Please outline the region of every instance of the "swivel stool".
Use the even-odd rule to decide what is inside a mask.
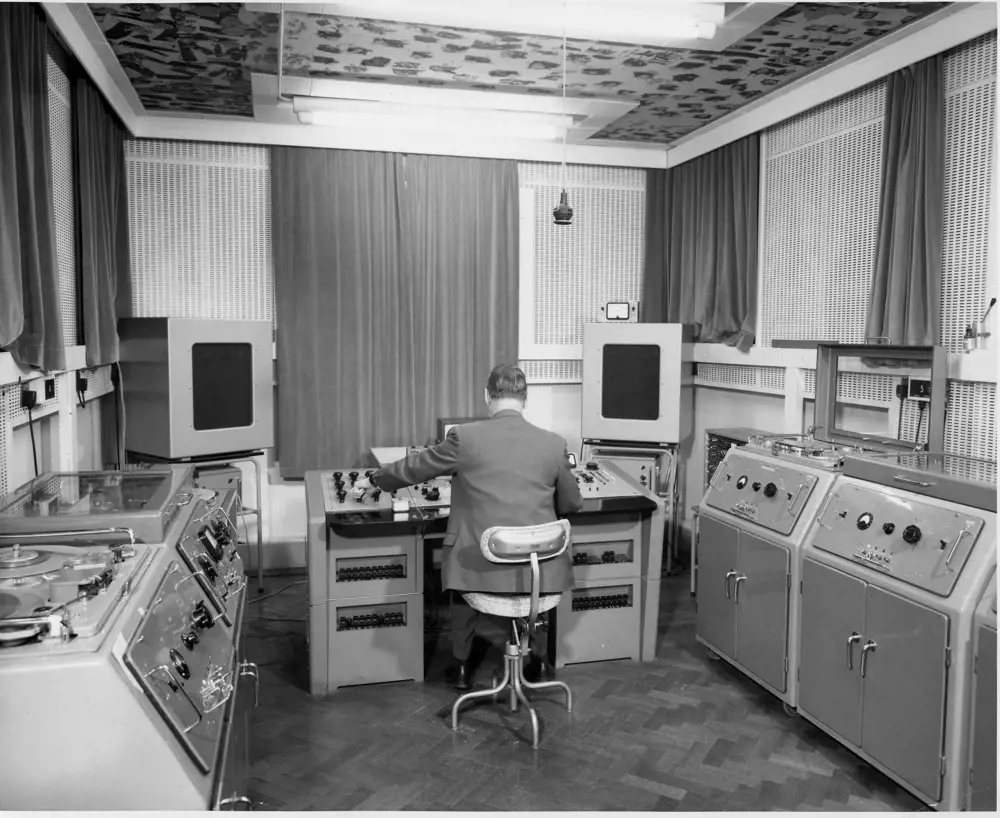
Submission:
[[[570,541],[570,525],[565,519],[554,522],[531,526],[511,527],[495,526],[484,531],[480,543],[483,556],[492,563],[521,564],[530,562],[532,575],[529,595],[506,595],[477,592],[464,593],[463,597],[470,607],[483,613],[512,619],[512,640],[505,645],[503,677],[493,688],[464,694],[457,699],[452,708],[452,729],[458,731],[459,709],[469,701],[496,697],[506,690],[510,691],[511,710],[516,711],[518,701],[524,704],[530,715],[532,725],[533,749],[539,747],[539,723],[537,713],[525,695],[525,690],[556,688],[566,691],[566,711],[572,712],[572,693],[564,682],[554,681],[532,683],[525,680],[523,669],[524,659],[529,655],[531,639],[534,635],[538,614],[555,608],[561,599],[562,593],[540,594],[540,561],[556,558],[568,549]]]

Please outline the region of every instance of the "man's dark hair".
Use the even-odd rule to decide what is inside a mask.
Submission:
[[[501,364],[494,367],[490,374],[487,385],[488,394],[491,400],[506,398],[511,398],[525,401],[527,393],[526,377],[520,368],[505,364]]]

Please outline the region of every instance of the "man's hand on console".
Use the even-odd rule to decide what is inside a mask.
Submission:
[[[352,489],[352,494],[357,497],[360,496],[367,491],[376,488],[368,477],[360,477],[355,483]]]

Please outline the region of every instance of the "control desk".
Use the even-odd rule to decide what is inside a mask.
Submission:
[[[326,695],[341,686],[423,678],[423,588],[425,549],[432,535],[445,533],[451,501],[451,480],[445,477],[389,493],[375,489],[359,492],[354,485],[371,471],[343,469],[306,473],[309,594],[310,689],[314,696]],[[573,469],[583,497],[583,510],[571,516],[574,589],[565,595],[552,620],[556,635],[556,664],[625,658],[646,661],[654,660],[664,528],[664,502],[610,463],[593,461]]]

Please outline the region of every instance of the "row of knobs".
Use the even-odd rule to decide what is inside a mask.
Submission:
[[[766,497],[770,498],[775,496],[777,492],[777,486],[772,482],[768,482],[763,488],[763,492]],[[742,490],[746,485],[749,479],[745,476],[741,476],[738,480],[736,486],[737,490]],[[753,482],[751,487],[754,492],[759,492],[761,489],[761,483],[757,481]]]
[[[909,544],[915,544],[921,540],[922,536],[921,529],[916,525],[911,524],[905,527],[902,536],[904,541]],[[871,526],[874,521],[874,515],[870,512],[864,512],[858,518],[856,523],[859,530],[866,530]],[[890,522],[885,522],[882,526],[883,532],[887,535],[894,533],[896,527],[894,523]]]
[[[198,631],[214,627],[214,620],[205,605],[204,601],[199,601],[191,614],[192,630],[181,635],[181,642],[188,651],[193,651],[200,640]],[[178,676],[185,680],[189,679],[191,675],[190,668],[183,656],[175,649],[170,649],[169,656]]]
[[[609,608],[632,607],[627,594],[617,594],[615,595],[580,597],[575,597],[572,601],[572,610],[576,611],[581,610],[588,610]]]
[[[346,499],[346,494],[345,483],[343,478],[344,472],[338,470],[333,472],[334,484],[336,491],[338,502],[344,503]],[[350,481],[352,489],[361,473],[358,471],[351,471],[346,475]],[[381,491],[376,489],[373,493],[373,497],[377,503]],[[366,470],[364,474],[366,478],[370,478],[372,474],[372,470]]]

